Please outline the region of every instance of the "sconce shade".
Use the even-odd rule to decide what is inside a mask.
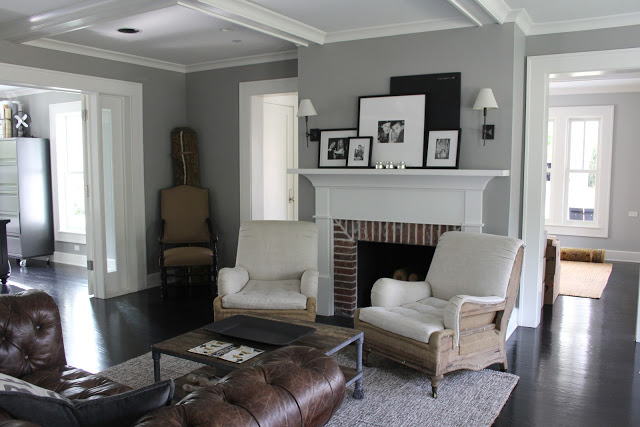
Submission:
[[[479,93],[474,104],[473,109],[477,110],[481,110],[486,108],[489,109],[497,109],[499,108],[495,98],[493,94],[492,89],[488,88],[482,88]]]
[[[316,116],[318,114],[317,113],[310,99],[302,99],[300,102],[298,109],[298,113],[297,116],[300,117]]]

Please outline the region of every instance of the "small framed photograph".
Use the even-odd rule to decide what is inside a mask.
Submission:
[[[348,139],[348,144],[347,167],[356,167],[365,168],[370,167],[371,153],[371,149],[373,137],[353,137]]]
[[[349,138],[357,136],[357,129],[328,129],[320,131],[319,156],[318,168],[327,167],[347,167],[347,160],[348,142]]]
[[[422,167],[425,143],[426,103],[426,94],[390,96],[364,96],[359,98],[359,117],[358,136],[369,136],[373,137],[372,152],[372,162],[383,161],[403,162],[410,167]]]
[[[427,151],[425,164],[429,168],[458,168],[459,150],[460,134],[460,130],[445,130],[441,131],[433,131],[429,132]]]

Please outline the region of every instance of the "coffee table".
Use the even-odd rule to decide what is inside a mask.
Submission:
[[[215,368],[220,371],[222,375],[246,366],[251,366],[271,352],[280,347],[231,337],[199,329],[197,329],[156,344],[152,345],[152,356],[154,364],[154,378],[156,382],[160,380],[160,363],[161,355],[164,354],[204,364]],[[362,351],[364,335],[362,331],[343,327],[321,324],[307,321],[282,318],[271,316],[251,316],[316,328],[315,332],[300,339],[292,344],[312,347],[327,355],[331,355],[343,349],[354,342],[357,348],[356,357],[356,369],[340,366],[345,378],[347,387],[355,383],[353,398],[358,399],[364,398],[363,383]],[[264,350],[265,352],[245,362],[239,364],[208,356],[189,352],[188,350],[213,339],[241,345],[246,345]]]

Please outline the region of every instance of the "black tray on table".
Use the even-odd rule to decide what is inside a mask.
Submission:
[[[314,332],[315,328],[266,319],[242,315],[237,315],[206,325],[201,329],[219,334],[242,339],[263,343],[280,346],[288,345]]]

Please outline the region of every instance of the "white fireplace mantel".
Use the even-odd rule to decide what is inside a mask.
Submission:
[[[509,177],[509,170],[428,169],[289,169],[287,173],[305,176],[315,186],[315,220],[319,227],[319,267],[320,277],[317,312],[322,315],[333,315],[333,219],[401,222],[405,223],[450,225],[460,226],[463,231],[481,232],[483,225],[483,192],[490,180],[497,177]]]

